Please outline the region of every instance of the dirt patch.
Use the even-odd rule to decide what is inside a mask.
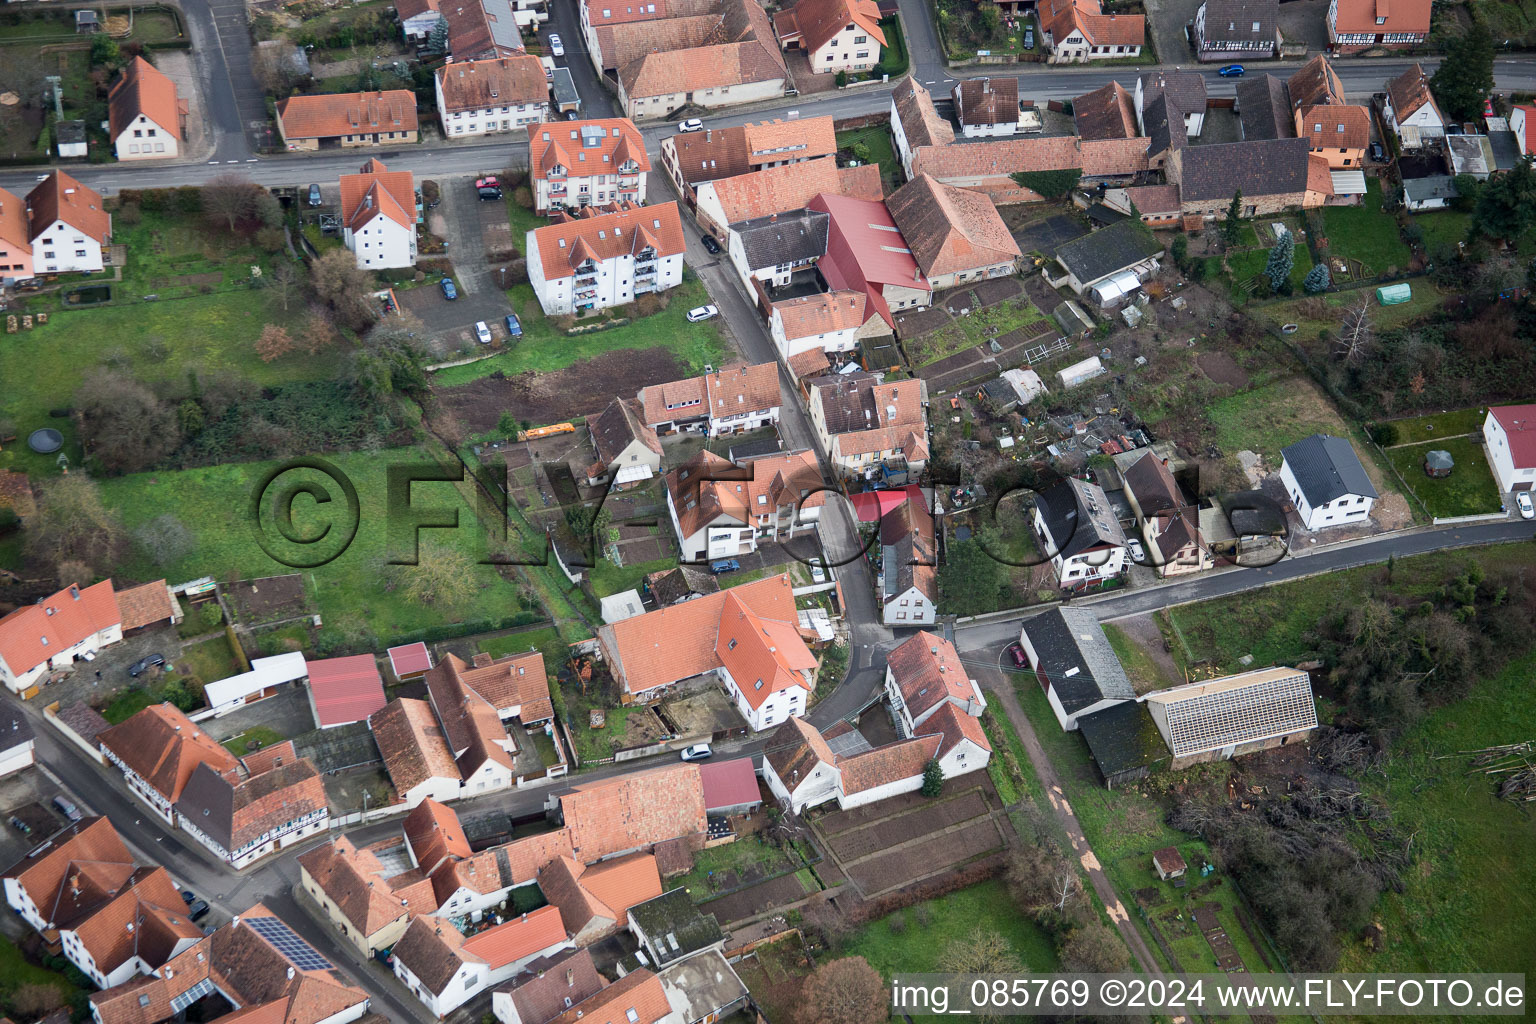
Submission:
[[[238,581],[224,586],[223,593],[225,599],[242,625],[251,626],[298,617],[309,612],[308,600],[301,574],[287,574],[259,579]]]
[[[828,841],[829,846],[845,864],[865,857],[925,833],[938,831],[987,813],[987,804],[979,791],[973,791],[956,798],[899,816],[888,818],[839,834]]]
[[[941,307],[933,307],[919,312],[897,316],[895,323],[896,335],[901,338],[918,337],[940,329],[951,322],[951,316]]]
[[[1241,390],[1249,385],[1249,377],[1227,351],[1205,351],[1197,357],[1197,364],[1203,373],[1215,383],[1227,385],[1234,390]]]
[[[781,905],[792,903],[805,896],[805,890],[796,874],[787,874],[737,892],[700,904],[700,910],[706,914],[714,914],[721,925],[727,925]]]
[[[644,387],[688,377],[687,366],[666,348],[617,350],[551,373],[528,372],[509,377],[499,372],[464,385],[432,388],[440,409],[436,417],[444,428],[459,433],[453,440],[494,429],[504,411],[537,425],[567,421],[606,408],[616,394],[633,395]]]
[[[849,877],[866,897],[907,884],[920,878],[949,869],[998,849],[1002,844],[997,828],[988,817],[955,831],[935,836],[902,849],[874,857],[849,867]]]
[[[975,285],[973,291],[980,304],[984,306],[991,306],[1019,295],[1023,288],[1016,277],[1004,277],[985,281]]]
[[[1164,648],[1164,638],[1160,628],[1151,613],[1118,620],[1113,623],[1146,654],[1168,680],[1175,681],[1183,678],[1170,652]]]

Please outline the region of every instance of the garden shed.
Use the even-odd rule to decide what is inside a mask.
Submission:
[[[1379,287],[1376,291],[1376,295],[1380,304],[1384,306],[1399,304],[1407,302],[1412,298],[1411,285],[1405,281],[1400,283]]]
[[[1425,474],[1432,478],[1443,478],[1450,475],[1454,467],[1454,459],[1448,451],[1440,450],[1432,450],[1425,456],[1424,467]]]

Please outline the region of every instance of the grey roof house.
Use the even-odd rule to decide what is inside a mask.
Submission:
[[[1282,450],[1281,479],[1305,527],[1310,530],[1356,523],[1368,517],[1371,506],[1378,494],[1357,454],[1347,440],[1330,435],[1315,434]]]
[[[815,264],[827,251],[830,217],[825,211],[799,210],[741,221],[731,225],[729,243],[732,260],[750,290],[750,279],[755,278],[767,284],[786,285],[795,269]]]
[[[1057,607],[1025,621],[1021,631],[1021,644],[1062,728],[1068,731],[1077,729],[1080,716],[1100,711],[1116,703],[1135,700],[1135,691],[1093,611],[1084,608]]]
[[[1446,175],[1435,175],[1421,178],[1404,178],[1403,183],[1405,203],[1410,210],[1419,211],[1441,209],[1460,196],[1455,186],[1453,177]]]
[[[1295,136],[1294,125],[1286,83],[1283,79],[1267,73],[1259,76],[1240,78],[1236,85],[1236,107],[1244,140],[1255,141],[1290,138]]]
[[[661,971],[658,976],[670,1008],[682,1024],[700,1024],[726,1019],[750,1002],[748,989],[719,950],[710,950],[683,960]]]
[[[1143,276],[1157,270],[1157,259],[1165,251],[1150,229],[1138,221],[1128,219],[1076,239],[1061,246],[1056,253],[1056,267],[1049,264],[1043,269],[1046,279],[1054,288],[1066,283],[1078,296],[1113,277],[1130,287],[1116,286],[1119,294],[1132,290]]]
[[[1170,176],[1178,179],[1185,214],[1198,213],[1223,215],[1235,191],[1241,190],[1246,207],[1270,206],[1291,207],[1306,205],[1309,191],[1323,197],[1332,193],[1326,160],[1319,157],[1317,174],[1313,175],[1309,139],[1286,138],[1197,146],[1175,151],[1170,162]],[[1243,215],[1252,216],[1256,210],[1247,210]],[[1321,205],[1320,200],[1309,205]]]
[[[1139,701],[1122,700],[1111,704],[1101,710],[1079,716],[1077,723],[1107,789],[1126,785],[1149,774],[1151,767],[1168,759],[1169,752],[1146,705]]]
[[[1070,478],[1037,495],[1033,517],[1033,526],[1044,550],[1051,555],[1053,566],[1063,587],[1077,587],[1117,576],[1125,564],[1125,536],[1116,514],[1103,489],[1095,483]]]

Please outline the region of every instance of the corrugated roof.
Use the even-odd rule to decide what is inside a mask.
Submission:
[[[727,760],[706,762],[700,765],[700,777],[703,788],[706,810],[710,811],[745,804],[757,803],[761,799],[754,765],[751,758],[736,758]]]
[[[386,705],[382,680],[373,654],[307,661],[312,697],[320,727],[341,725],[364,720]]]

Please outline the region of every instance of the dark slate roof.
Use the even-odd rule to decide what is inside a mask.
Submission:
[[[1056,253],[1057,260],[1085,285],[1122,270],[1162,251],[1163,247],[1156,239],[1150,229],[1138,221],[1126,220],[1081,237],[1061,246]]]
[[[1449,200],[1459,198],[1459,193],[1454,184],[1454,179],[1447,175],[1436,175],[1419,178],[1404,178],[1403,183],[1404,193],[1408,200],[1416,202],[1440,198]]]
[[[1205,41],[1267,42],[1274,44],[1279,0],[1206,0]],[[1260,26],[1254,30],[1255,22]]]
[[[759,438],[731,444],[728,450],[728,460],[734,463],[750,461],[754,459],[777,456],[783,453],[782,443],[777,436]]]
[[[1110,503],[1102,488],[1095,484],[1070,478],[1037,495],[1036,503],[1055,548],[1063,559],[1070,558],[1092,548],[1104,545],[1119,546],[1125,544],[1125,537]]]
[[[1346,495],[1362,495],[1376,499],[1378,495],[1357,455],[1347,440],[1329,435],[1315,434],[1282,450],[1283,462],[1287,464],[1309,504],[1315,507]]]
[[[1189,143],[1183,117],[1165,95],[1160,94],[1146,105],[1143,116],[1148,143],[1148,155],[1156,155],[1175,149],[1182,149]]]
[[[1239,79],[1236,85],[1237,104],[1244,140],[1257,141],[1294,137],[1294,122],[1290,113],[1290,103],[1285,81],[1273,75],[1266,73],[1256,77]]]
[[[1148,107],[1157,98],[1166,97],[1172,109],[1181,116],[1205,111],[1207,102],[1206,80],[1202,74],[1194,72],[1153,72],[1141,76],[1140,83],[1142,87],[1144,108]]]
[[[703,913],[693,902],[685,888],[677,887],[659,896],[630,908],[629,914],[651,942],[650,948],[657,962],[651,966],[656,969],[723,941],[723,934],[715,915]]]
[[[1230,198],[1239,188],[1246,197],[1300,193],[1306,191],[1310,140],[1288,138],[1188,147],[1182,153],[1181,194],[1185,202]]]
[[[1261,491],[1251,490],[1236,492],[1221,497],[1221,505],[1228,522],[1234,533],[1240,537],[1282,536],[1285,532],[1285,515],[1277,502]]]
[[[1513,169],[1523,158],[1517,137],[1512,131],[1491,131],[1488,136],[1490,145],[1493,151],[1497,170],[1502,171]]]
[[[1023,628],[1038,659],[1036,670],[1044,673],[1064,710],[1070,715],[1104,699],[1134,700],[1134,689],[1094,613],[1086,608],[1058,607],[1025,621]]]
[[[35,739],[34,733],[27,718],[22,714],[19,705],[8,702],[0,707],[0,750],[8,750]]]
[[[645,578],[657,606],[667,606],[692,596],[714,593],[720,589],[717,577],[686,565],[682,565],[651,574]]]
[[[1101,774],[1108,783],[1121,774],[1137,772],[1167,758],[1170,754],[1145,704],[1137,701],[1123,701],[1078,719],[1079,729]]]
[[[826,253],[830,215],[824,211],[800,210],[791,213],[772,215],[739,222],[730,226],[740,237],[749,267],[754,270],[802,260],[817,259]]]

